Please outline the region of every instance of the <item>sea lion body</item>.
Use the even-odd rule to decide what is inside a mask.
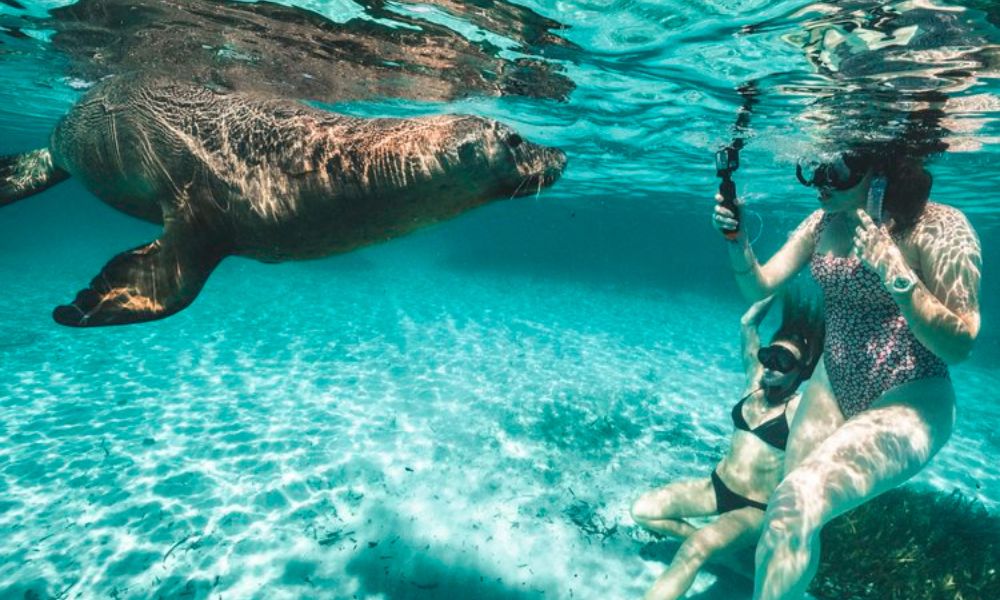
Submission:
[[[89,190],[116,209],[158,223],[171,211],[204,224],[229,244],[229,252],[267,261],[317,257],[388,239],[452,216],[496,198],[531,192],[556,180],[565,160],[561,152],[525,142],[507,126],[481,117],[452,115],[405,119],[363,119],[319,110],[296,102],[217,93],[205,87],[116,79],[90,92],[60,123],[52,136],[53,162],[81,180]]]
[[[556,181],[566,162],[562,151],[524,141],[513,129],[496,121],[474,116],[450,115],[403,119],[367,119],[332,113],[292,101],[215,91],[206,87],[131,77],[114,77],[96,86],[72,108],[53,131],[50,148],[0,159],[0,207],[74,176],[106,203],[126,213],[165,226],[158,240],[115,256],[71,304],[55,308],[54,319],[70,326],[114,325],[163,318],[188,306],[218,263],[228,255],[240,255],[267,262],[320,257],[399,236],[427,224],[437,222],[496,199],[531,194]]]

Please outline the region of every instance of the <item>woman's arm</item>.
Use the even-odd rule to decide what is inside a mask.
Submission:
[[[908,264],[897,246],[883,230],[876,227],[866,215],[862,216],[856,246],[863,244],[868,247],[858,250],[863,260],[881,275],[916,338],[925,346],[949,364],[960,362],[969,355],[980,328],[979,293],[982,260],[979,240],[971,225],[961,212],[951,207],[933,206],[935,214],[919,222],[911,237],[918,252],[922,277],[918,278]],[[903,285],[909,278],[915,282],[910,290]]]
[[[802,269],[814,252],[819,234],[819,225],[823,213],[818,209],[804,220],[791,234],[783,246],[762,267],[758,262],[746,237],[745,228],[740,227],[737,237],[731,241],[727,241],[730,263],[738,285],[745,299],[753,303],[771,295],[786,282]],[[731,212],[720,204],[716,207],[715,222],[720,231],[733,230],[737,225]]]
[[[741,319],[741,350],[747,388],[753,385],[760,379],[763,369],[756,356],[760,346],[759,326],[766,316],[774,300],[774,296],[770,296],[755,303],[744,313]]]

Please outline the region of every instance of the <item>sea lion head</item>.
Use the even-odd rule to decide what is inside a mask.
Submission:
[[[516,131],[507,125],[494,121],[484,120],[482,133],[483,143],[487,157],[494,171],[506,186],[505,192],[512,196],[521,196],[535,193],[543,187],[551,186],[560,176],[566,164],[566,154],[557,148],[545,146],[527,141]]]

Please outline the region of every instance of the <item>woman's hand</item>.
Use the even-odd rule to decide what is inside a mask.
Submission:
[[[737,230],[738,239],[743,236],[743,230],[739,226],[739,221],[731,210],[722,205],[723,198],[720,194],[716,194],[715,199],[717,203],[713,215],[713,224],[718,231],[724,235],[730,234]],[[736,200],[736,205],[739,207],[742,203]]]
[[[860,259],[862,263],[877,273],[884,283],[888,281],[890,276],[912,272],[901,251],[889,233],[889,227],[876,225],[869,215],[860,208],[857,212],[860,223],[855,232],[853,244],[853,251]]]

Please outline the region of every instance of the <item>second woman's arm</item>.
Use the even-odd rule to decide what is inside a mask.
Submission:
[[[741,350],[744,370],[746,378],[746,384],[748,388],[754,385],[760,378],[763,368],[757,358],[757,353],[761,346],[760,341],[759,328],[774,301],[774,296],[770,296],[755,303],[745,312],[741,319]]]

